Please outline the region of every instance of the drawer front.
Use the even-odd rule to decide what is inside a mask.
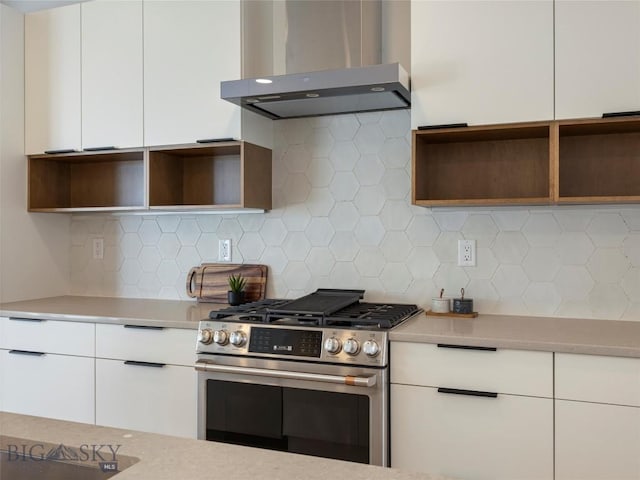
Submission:
[[[503,395],[499,395],[495,398],[445,394],[433,388],[402,385],[391,385],[391,467],[419,471],[431,474],[463,479],[522,480],[553,480],[553,399]]]
[[[88,423],[95,423],[95,385],[94,380],[95,362],[93,358],[51,354],[29,354],[0,350],[0,362],[3,368],[0,389],[3,393],[3,409],[8,412]]]
[[[0,348],[41,352],[83,356],[93,357],[95,352],[94,344],[95,334],[95,324],[90,323],[44,320],[32,320],[2,317],[0,321]]]
[[[192,367],[168,365],[162,366],[131,364],[125,364],[124,361],[96,359],[96,423],[99,425],[186,437],[195,438],[197,431],[197,373]]]
[[[196,341],[197,331],[190,329],[164,328],[160,329],[131,327],[126,325],[116,325],[96,324],[96,357],[101,358],[149,362],[188,366],[193,367],[195,360]]]
[[[640,406],[640,359],[636,358],[609,357],[603,356],[571,354],[563,354],[557,353],[555,360],[555,378],[556,398],[561,399],[634,406]]]
[[[391,342],[391,383],[424,386],[534,396],[553,398],[553,354],[549,352],[538,352],[500,349],[494,350],[482,350],[403,342]]]
[[[627,480],[639,480],[640,474],[640,408],[625,406],[559,400],[555,402],[555,480],[599,480],[604,479]]]

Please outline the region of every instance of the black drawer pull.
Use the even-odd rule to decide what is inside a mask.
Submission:
[[[116,150],[118,148],[117,147],[110,145],[112,146],[105,146],[89,147],[83,148],[84,153],[85,152],[96,152],[112,150]]]
[[[625,117],[636,116],[640,116],[640,111],[627,111],[625,112],[617,112],[603,113],[602,118],[608,118]]]
[[[494,347],[471,346],[466,345],[444,344],[437,344],[438,349],[439,348],[462,349],[468,350],[489,351],[496,351],[498,350]]]
[[[18,321],[31,322],[41,322],[46,321],[43,319],[37,318],[33,318],[13,317],[9,317],[10,320]]]
[[[492,392],[479,391],[471,390],[460,389],[448,388],[441,388],[436,389],[440,393],[451,394],[471,396],[493,398],[497,398],[498,393]]]
[[[231,137],[223,137],[225,138],[220,138],[200,139],[196,140],[196,143],[204,144],[208,143],[212,143],[231,142],[235,140]]]
[[[164,328],[165,327],[156,326],[136,325],[126,324],[125,323],[124,328],[138,329],[155,330],[163,330]]]
[[[466,122],[464,123],[441,124],[439,125],[428,125],[418,126],[418,130],[422,131],[427,130],[432,130],[452,128],[465,128],[469,126]]]
[[[58,149],[56,150],[45,150],[44,153],[47,154],[55,155],[56,154],[60,154],[75,153],[78,151],[74,149]]]
[[[11,354],[15,354],[33,356],[44,356],[45,354],[44,352],[40,352],[21,350],[10,350],[9,353]]]
[[[166,364],[162,363],[147,362],[139,361],[132,361],[128,360],[123,362],[126,365],[138,366],[149,367],[158,368],[162,368],[166,366]]]

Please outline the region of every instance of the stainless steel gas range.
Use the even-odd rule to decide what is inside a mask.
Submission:
[[[198,394],[198,437],[204,439],[387,466],[389,462],[388,380],[389,362],[388,330],[421,311],[416,305],[361,302],[364,291],[320,289],[313,293],[295,300],[266,300],[211,312],[210,319],[200,321],[197,346]]]

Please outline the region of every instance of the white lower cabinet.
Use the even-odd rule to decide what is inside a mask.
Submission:
[[[556,353],[555,358],[556,480],[613,479],[617,480],[640,479],[640,359],[601,356]]]
[[[197,438],[197,376],[194,366],[195,356],[194,351],[195,329],[153,328],[130,325],[114,325],[98,324],[96,330],[96,424],[127,429]]]
[[[498,394],[497,398],[440,393],[437,388],[392,384],[391,389],[391,467],[422,471],[464,479],[525,479],[540,480],[553,478],[553,399]]]
[[[96,359],[96,424],[141,431],[195,438],[197,434],[196,427],[196,373],[193,367],[112,360]]]
[[[392,467],[469,480],[498,479],[552,480],[554,464],[553,438],[553,353],[442,344],[438,345],[402,342],[393,342],[391,346],[391,396],[390,400],[391,462]]]
[[[636,480],[640,478],[640,408],[634,407],[561,400],[556,400],[555,405],[556,437],[556,480],[585,480],[595,479]]]
[[[95,362],[93,358],[11,350],[0,350],[0,365],[2,369],[0,390],[3,396],[3,411],[88,423],[95,423],[94,372]]]

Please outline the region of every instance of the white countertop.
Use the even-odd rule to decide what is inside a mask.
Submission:
[[[625,321],[515,316],[503,315],[480,315],[476,318],[459,318],[435,316],[428,316],[423,313],[398,326],[389,333],[391,341],[426,343],[437,343],[559,352],[632,357],[640,357],[640,322]]]
[[[629,321],[580,319],[499,315],[479,315],[476,319],[428,316],[421,314],[391,330],[389,337],[393,341],[428,343],[447,343],[505,348],[633,357],[640,357],[640,322]],[[193,329],[197,329],[199,320],[207,318],[210,311],[225,308],[227,304],[200,303],[189,301],[70,296],[63,296],[0,304],[0,316],[7,316],[56,320],[141,325]]]
[[[197,329],[199,321],[208,317],[210,311],[220,309],[228,306],[227,304],[199,303],[192,301],[143,299],[105,297],[70,296],[62,296],[0,304],[0,316],[88,322],[156,326],[174,328]]]

